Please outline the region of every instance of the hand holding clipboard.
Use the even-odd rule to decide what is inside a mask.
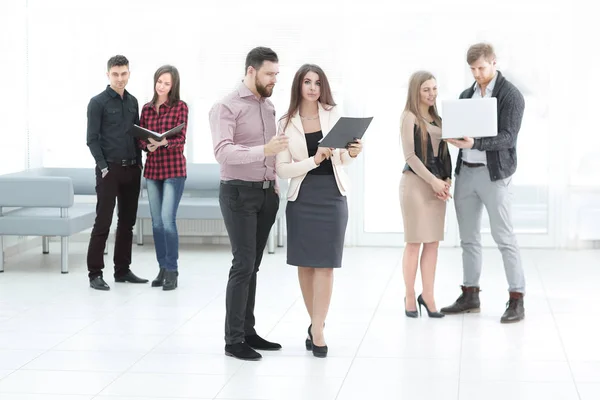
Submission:
[[[341,117],[338,121],[325,137],[319,142],[319,147],[346,149],[350,150],[354,148],[360,148],[362,145],[360,141],[364,135],[371,122],[374,117],[363,118]]]

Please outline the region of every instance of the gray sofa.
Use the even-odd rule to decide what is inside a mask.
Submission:
[[[61,273],[68,273],[68,241],[70,236],[93,226],[96,214],[94,203],[77,201],[74,195],[95,195],[95,187],[94,170],[90,168],[37,168],[0,176],[0,272],[4,271],[3,235],[26,236],[43,236],[43,253],[49,253],[49,236],[61,236]]]
[[[96,214],[94,200],[83,201],[76,196],[95,196],[95,173],[93,168],[38,168],[0,176],[0,272],[4,272],[3,236],[42,236],[42,247],[45,254],[49,253],[49,236],[61,236],[61,273],[68,273],[68,245],[70,236],[93,227]],[[179,206],[177,218],[191,220],[222,220],[218,198],[220,177],[219,164],[188,164],[188,175],[185,186],[184,195]],[[285,196],[281,196],[277,222],[269,237],[268,250],[272,255],[275,251],[275,245],[283,247],[283,220],[285,213]],[[144,195],[146,186],[143,178],[143,189],[140,195],[137,225],[137,244],[143,244],[143,220],[151,218],[147,197]],[[287,183],[282,181],[280,193],[287,193]]]
[[[219,164],[187,164],[187,177],[182,198],[177,213],[177,220],[222,220],[222,216],[219,203],[220,168]],[[150,209],[146,192],[146,182],[143,178],[142,189],[138,208],[136,228],[137,244],[143,246],[143,231],[144,219],[151,219]],[[286,196],[280,196],[280,206],[275,225],[271,232],[267,248],[272,255],[275,251],[275,242],[279,247],[283,247],[283,219],[285,215],[285,208]],[[280,193],[287,193],[287,184],[279,182],[282,186]]]

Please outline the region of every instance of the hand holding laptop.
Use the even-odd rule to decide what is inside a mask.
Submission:
[[[458,148],[463,149],[469,149],[473,148],[474,143],[474,139],[470,137],[464,137],[461,139],[445,139],[447,142]]]

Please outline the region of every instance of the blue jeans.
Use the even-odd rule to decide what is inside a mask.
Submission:
[[[147,188],[150,210],[152,219],[153,235],[157,259],[160,267],[169,270],[177,270],[178,252],[179,243],[176,222],[176,214],[183,192],[186,177],[177,177],[164,180],[155,180],[147,179]]]

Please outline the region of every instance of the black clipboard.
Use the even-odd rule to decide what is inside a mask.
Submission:
[[[130,135],[140,139],[146,139],[151,138],[159,141],[163,139],[163,138],[167,138],[179,133],[180,133],[186,124],[183,123],[163,133],[158,133],[148,129],[139,126],[135,124],[133,126],[127,133]]]
[[[360,118],[350,117],[341,117],[325,137],[319,142],[319,147],[336,148],[343,149],[341,148],[346,148],[349,143],[353,142],[357,139],[362,139],[373,118],[373,117]]]

